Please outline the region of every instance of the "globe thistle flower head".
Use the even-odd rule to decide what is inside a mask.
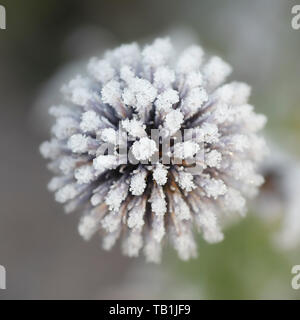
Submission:
[[[87,76],[78,75],[61,88],[67,103],[50,108],[50,114],[56,118],[51,139],[40,146],[41,155],[50,160],[49,167],[55,174],[48,187],[54,192],[56,201],[64,204],[67,213],[81,208],[83,214],[79,224],[79,232],[86,241],[99,231],[103,238],[103,248],[109,250],[120,237],[123,253],[134,258],[143,250],[147,261],[160,262],[162,246],[168,239],[177,251],[180,258],[186,260],[196,256],[197,252],[193,230],[195,226],[207,242],[214,243],[223,239],[220,222],[231,213],[237,212],[244,215],[246,198],[255,195],[263,180],[256,170],[257,165],[264,155],[265,148],[264,139],[258,135],[267,118],[254,112],[254,108],[247,103],[250,92],[249,86],[243,83],[235,82],[224,84],[226,78],[231,72],[231,67],[219,57],[206,58],[200,46],[192,46],[177,54],[169,39],[157,39],[151,44],[141,48],[135,43],[122,46],[106,53],[102,58],[92,58],[87,65]]]

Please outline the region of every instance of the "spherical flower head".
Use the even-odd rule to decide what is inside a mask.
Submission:
[[[43,156],[51,161],[48,167],[56,174],[47,187],[55,193],[55,200],[64,204],[67,213],[81,208],[83,215],[79,224],[79,234],[88,241],[97,231],[103,236],[103,249],[108,250],[121,238],[123,253],[134,258],[143,250],[147,261],[160,262],[163,245],[168,240],[177,251],[180,258],[186,260],[197,256],[197,247],[194,238],[194,225],[206,241],[213,243],[223,240],[221,221],[237,212],[244,216],[246,209],[246,199],[255,195],[264,179],[257,173],[257,165],[262,159],[266,150],[264,140],[258,133],[265,126],[266,118],[254,112],[254,108],[248,102],[250,88],[247,84],[236,82],[224,83],[232,68],[219,57],[206,57],[201,47],[194,45],[181,52],[176,53],[169,39],[156,39],[153,43],[142,48],[135,43],[122,46],[106,53],[104,57],[91,59],[87,65],[87,76],[78,75],[61,89],[67,102],[63,105],[50,107],[50,113],[57,119],[51,131],[52,140],[42,143],[40,150]]]

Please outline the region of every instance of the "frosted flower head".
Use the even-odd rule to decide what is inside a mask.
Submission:
[[[266,121],[265,116],[254,113],[254,108],[248,104],[250,89],[248,85],[238,82],[224,83],[226,78],[231,72],[231,67],[219,57],[206,57],[200,46],[191,46],[182,52],[176,53],[169,39],[156,39],[153,43],[142,48],[135,43],[122,46],[106,53],[103,58],[92,58],[87,66],[88,76],[79,75],[61,88],[67,101],[65,105],[51,107],[50,112],[57,120],[53,127],[51,140],[43,143],[40,148],[42,155],[51,161],[48,167],[56,174],[49,184],[49,189],[54,192],[56,201],[65,204],[65,211],[70,212],[81,208],[83,215],[79,224],[79,233],[88,241],[97,231],[103,236],[103,248],[109,250],[120,237],[123,253],[129,256],[137,256],[143,250],[147,261],[160,262],[162,246],[168,240],[177,251],[180,259],[187,260],[198,255],[194,236],[194,225],[204,239],[211,243],[221,241],[223,236],[219,221],[234,211],[244,215],[246,208],[246,198],[255,195],[263,179],[257,172],[257,165],[264,155],[265,146],[263,138],[258,135]]]

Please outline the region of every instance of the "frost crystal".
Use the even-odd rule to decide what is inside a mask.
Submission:
[[[150,158],[157,150],[157,148],[154,140],[152,140],[147,137],[143,137],[138,141],[134,142],[132,149],[133,154],[137,160],[146,160]]]
[[[102,58],[92,58],[87,65],[88,77],[77,76],[61,88],[66,100],[66,104],[50,107],[50,113],[56,120],[51,132],[51,140],[43,143],[40,148],[41,154],[50,161],[49,167],[55,175],[48,185],[49,190],[55,192],[55,199],[65,205],[66,213],[81,207],[84,213],[79,224],[79,234],[88,241],[99,230],[103,235],[103,248],[108,251],[121,237],[123,254],[134,257],[143,251],[147,261],[160,262],[163,244],[167,238],[177,251],[180,258],[186,260],[198,255],[192,227],[196,225],[206,241],[213,243],[223,239],[220,221],[224,221],[230,213],[237,212],[243,215],[246,211],[246,198],[254,196],[264,179],[257,173],[257,164],[263,157],[265,149],[264,139],[257,134],[265,126],[266,118],[255,113],[253,107],[247,103],[250,93],[250,87],[243,83],[234,82],[223,84],[231,71],[231,67],[219,57],[207,58],[199,46],[194,45],[180,53],[176,53],[169,39],[156,39],[153,43],[141,49],[136,43],[122,46],[105,54]],[[160,131],[158,140],[151,134],[154,128]],[[164,139],[170,141],[169,148],[164,149]]]

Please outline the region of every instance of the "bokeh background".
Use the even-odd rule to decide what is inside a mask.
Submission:
[[[7,268],[7,290],[0,290],[0,299],[186,299],[299,299],[300,292],[291,288],[291,267],[300,263],[300,248],[296,240],[293,246],[283,249],[273,237],[288,213],[284,206],[267,214],[253,205],[247,217],[227,228],[224,243],[209,246],[199,239],[199,258],[190,262],[180,262],[172,251],[167,250],[161,265],[146,264],[143,258],[131,259],[121,256],[118,246],[111,253],[101,250],[98,237],[86,244],[77,233],[78,213],[68,217],[48,192],[46,186],[50,176],[38,151],[39,144],[48,137],[49,120],[46,110],[57,99],[57,92],[64,79],[75,74],[85,60],[121,43],[135,41],[144,42],[161,35],[171,35],[180,46],[196,41],[211,52],[219,54],[234,67],[234,78],[251,84],[253,88],[251,101],[259,112],[265,113],[268,117],[267,135],[287,157],[292,157],[296,165],[300,155],[300,86],[300,32],[291,28],[291,8],[298,1],[268,0],[212,0],[208,1],[192,0],[58,0],[0,0],[7,10],[7,30],[0,30],[0,256],[0,263]],[[282,162],[280,171],[289,170],[290,162]]]

